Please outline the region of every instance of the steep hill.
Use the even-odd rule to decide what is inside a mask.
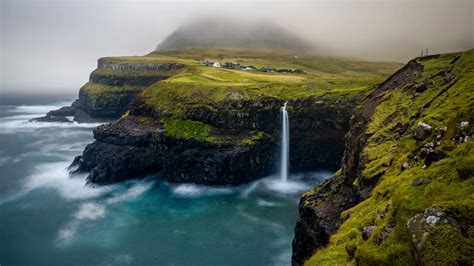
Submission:
[[[474,144],[472,140],[474,117],[474,49],[466,52],[423,57],[413,60],[377,88],[364,99],[351,122],[351,128],[346,137],[346,147],[341,170],[331,179],[303,195],[300,204],[300,218],[296,224],[293,246],[293,264],[323,265],[471,265],[474,261]]]
[[[156,51],[179,50],[187,48],[229,48],[252,49],[279,49],[297,51],[308,51],[312,49],[311,45],[306,42],[294,34],[273,23],[260,21],[259,22],[242,19],[218,17],[216,18],[205,18],[197,19],[183,25],[170,35],[161,43],[157,47]]]

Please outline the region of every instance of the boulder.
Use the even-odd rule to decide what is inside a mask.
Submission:
[[[461,121],[458,126],[454,139],[460,143],[463,143],[468,141],[473,132],[473,129],[471,125],[468,121]]]
[[[472,254],[472,252],[465,252],[466,249],[472,249],[469,243],[470,240],[463,235],[460,224],[449,214],[444,210],[438,207],[430,207],[408,220],[407,227],[411,241],[414,245],[417,264],[426,265],[472,265],[473,260],[473,256],[466,256],[466,254]]]
[[[370,225],[372,226],[367,226],[363,228],[362,232],[362,236],[363,240],[368,240],[373,233],[376,228],[376,226],[374,225]]]
[[[419,186],[423,184],[424,183],[424,179],[423,178],[420,178],[416,179],[413,183],[412,181],[412,186]]]
[[[413,134],[413,136],[415,139],[420,141],[425,139],[429,137],[432,131],[432,126],[428,125],[430,124],[425,123],[422,121],[420,121],[415,128]]]

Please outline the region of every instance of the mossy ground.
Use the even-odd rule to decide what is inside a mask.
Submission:
[[[212,142],[214,139],[210,136],[211,128],[209,125],[203,123],[198,121],[186,120],[180,120],[167,118],[162,120],[164,127],[164,131],[166,135],[178,137],[182,139],[191,139],[204,142]]]
[[[426,91],[415,93],[409,86],[385,92],[382,103],[378,105],[366,132],[369,137],[364,152],[368,160],[360,178],[369,179],[381,173],[380,183],[373,190],[370,197],[342,214],[346,220],[331,238],[328,246],[316,252],[305,264],[310,265],[411,265],[415,264],[414,248],[411,243],[406,224],[408,220],[428,207],[436,206],[456,215],[464,224],[465,232],[461,233],[457,230],[441,227],[434,232],[422,260],[427,265],[450,265],[465,261],[472,261],[474,230],[473,226],[474,200],[474,179],[472,175],[472,165],[474,150],[473,140],[460,144],[453,138],[460,121],[471,121],[474,114],[474,50],[466,52],[442,55],[438,58],[417,61],[425,67],[415,82],[426,85]],[[442,150],[447,156],[425,168],[423,162],[416,163],[412,158],[422,145],[435,139],[434,133],[426,141],[418,142],[412,138],[412,132],[418,121],[423,121],[437,128],[446,126],[447,130],[436,149]],[[381,242],[376,240],[388,222],[396,224],[388,237]],[[362,240],[362,228],[374,224],[377,228],[367,241]],[[402,125],[408,125],[408,130],[400,136],[396,129]],[[419,186],[412,186],[413,181],[423,177],[424,183]],[[409,162],[411,166],[402,172],[401,165],[405,162]],[[384,214],[388,205],[392,207]],[[353,256],[348,254],[354,252]]]
[[[163,125],[164,133],[169,136],[185,140],[192,140],[202,142],[212,142],[217,143],[217,142],[237,145],[250,146],[272,137],[261,131],[239,132],[228,132],[217,129],[207,124],[197,121],[187,119],[185,120],[169,118],[165,118],[161,120],[161,124]],[[150,118],[142,117],[145,121],[140,123],[147,123],[146,121],[152,119]]]

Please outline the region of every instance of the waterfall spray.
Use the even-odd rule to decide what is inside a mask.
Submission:
[[[288,178],[289,168],[289,120],[287,111],[286,109],[287,103],[286,101],[283,107],[281,107],[282,118],[282,122],[281,145],[281,152],[280,171],[280,175],[281,181],[286,182]]]

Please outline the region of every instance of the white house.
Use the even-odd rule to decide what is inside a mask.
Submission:
[[[214,62],[213,65],[213,67],[221,67],[220,63],[218,62]]]

